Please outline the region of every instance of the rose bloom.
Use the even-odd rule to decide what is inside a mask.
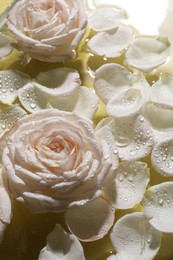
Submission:
[[[91,122],[70,112],[64,112],[54,109],[40,111],[22,118],[1,138],[2,156],[2,161],[4,168],[4,172],[6,175],[9,183],[9,187],[14,196],[19,201],[25,204],[33,213],[56,212],[60,212],[66,210],[69,206],[78,205],[82,205],[100,196],[102,191],[102,184],[111,167],[111,161],[105,155],[104,151],[108,152],[108,143],[97,138],[93,130]]]
[[[67,59],[74,58],[76,54],[74,49],[78,46],[85,32],[87,21],[87,16],[80,0],[21,0],[16,4],[10,13],[7,20],[7,24],[10,30],[14,35],[17,42],[13,44],[17,49],[28,53],[30,57],[43,61],[55,62],[59,61],[63,61]]]

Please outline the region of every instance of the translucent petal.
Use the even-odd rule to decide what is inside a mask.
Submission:
[[[153,167],[156,171],[164,176],[170,177],[168,176],[173,176],[173,135],[172,138],[169,139],[165,137],[166,139],[163,140],[158,142],[154,147],[152,151],[151,158],[151,160]]]
[[[135,213],[125,215],[117,221],[110,235],[111,240],[113,245],[118,253],[125,253],[137,260],[137,259],[144,260],[149,259],[153,259],[156,255],[160,247],[161,237],[161,233],[153,228],[145,217],[143,213],[139,212],[135,212]]]
[[[126,17],[123,9],[119,7],[109,8],[111,7],[100,7],[91,12],[88,21],[89,25],[93,30],[98,32],[101,31],[108,31],[112,29],[114,29],[118,27],[122,19],[125,19]]]
[[[85,204],[85,205],[73,207],[69,208],[66,212],[66,220],[68,227],[74,235],[75,234],[80,240],[85,241],[92,241],[100,239],[105,236],[113,224],[114,218],[114,210],[110,204],[105,200],[101,198],[96,199]]]
[[[85,258],[82,246],[76,237],[72,234],[67,233],[58,223],[54,228],[52,232],[48,235],[47,240],[47,244],[40,252],[38,260],[55,260],[60,259],[67,260],[71,259],[80,260],[85,260]]]
[[[0,33],[0,59],[1,59],[7,56],[12,52],[13,48],[10,44],[11,44],[11,39],[8,37]]]
[[[21,88],[30,81],[30,79],[28,75],[20,72],[19,71],[5,70],[1,70],[0,73],[0,101],[5,104],[11,105],[15,100],[17,97],[17,90]]]
[[[98,103],[99,101],[97,95],[91,90],[85,87],[81,86],[79,91],[78,98],[76,102],[75,106],[73,110],[73,112],[81,116],[83,116],[92,119],[94,116],[98,108]]]
[[[155,228],[160,231],[169,233],[173,233],[173,220],[172,222],[173,216],[173,182],[163,182],[163,183],[150,187],[147,191],[144,198],[142,203],[144,208],[144,213],[149,220],[150,224]]]
[[[166,62],[170,54],[170,47],[169,49],[170,43],[164,38],[152,38],[143,37],[139,38],[136,38],[127,51],[125,57],[127,64],[131,66],[144,72],[150,72],[154,69]]]
[[[133,207],[141,201],[145,192],[147,184],[149,183],[150,178],[149,169],[147,168],[147,164],[142,162],[137,161],[133,161],[131,162],[121,162],[119,165],[118,169],[114,172],[113,173],[111,177],[107,179],[106,184],[105,182],[104,190],[106,198],[110,201],[115,208],[124,209],[132,208]]]
[[[124,25],[120,25],[117,30],[116,30],[109,32],[101,32],[97,34],[90,39],[88,43],[88,47],[90,48],[91,52],[97,55],[104,56],[108,58],[110,58],[119,57],[131,43],[133,39],[133,33],[131,27]]]
[[[154,104],[159,106],[160,107],[167,109],[173,109],[173,81],[172,76],[170,76],[166,74],[167,75],[162,75],[160,79],[153,84],[150,90],[151,100]]]

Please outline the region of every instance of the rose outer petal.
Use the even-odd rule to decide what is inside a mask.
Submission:
[[[74,234],[82,241],[94,241],[100,239],[105,236],[113,224],[115,211],[109,203],[105,200],[101,198],[97,199],[89,202],[84,205],[80,206],[72,207],[67,210],[65,215],[66,217],[66,222],[68,227],[71,231]]]

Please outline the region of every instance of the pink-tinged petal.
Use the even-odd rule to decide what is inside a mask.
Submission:
[[[173,233],[173,186],[173,182],[163,182],[163,183],[150,187],[147,191],[144,198],[142,203],[144,208],[144,213],[147,218],[148,218],[151,225],[158,230],[162,232],[169,233]]]
[[[81,241],[94,241],[100,239],[105,236],[113,224],[115,211],[109,203],[105,200],[101,198],[97,199],[89,202],[84,205],[69,208],[66,212],[66,221],[67,225],[71,232],[77,236]]]
[[[145,217],[143,213],[139,212],[134,213],[125,215],[117,221],[110,235],[111,240],[113,245],[115,249],[118,254],[123,254],[129,255],[131,260],[131,257],[136,260],[138,259],[143,260],[153,259],[156,255],[160,247],[161,241],[161,232],[160,232],[153,228]],[[119,258],[122,259],[127,259],[125,258]]]
[[[80,260],[85,260],[84,252],[82,246],[78,240],[75,236],[75,235],[67,233],[58,223],[54,228],[52,232],[48,235],[47,239],[47,243],[46,245],[40,252],[38,260],[56,260],[60,259],[67,260],[71,259]]]
[[[121,162],[119,165],[118,169],[111,174],[107,179],[104,186],[104,190],[106,198],[108,199],[115,208],[124,209],[132,208],[141,201],[146,190],[146,187],[149,182],[150,179],[149,174],[149,169],[147,168],[147,164],[142,162],[137,161],[134,161],[130,162]]]

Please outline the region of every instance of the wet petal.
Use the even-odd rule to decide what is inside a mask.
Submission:
[[[126,17],[125,13],[123,9],[119,7],[100,7],[91,12],[88,20],[89,26],[95,31],[108,31],[112,29],[114,29],[118,27],[122,19],[125,19]]]
[[[12,52],[13,48],[10,44],[11,44],[11,39],[8,37],[0,33],[0,59],[1,59],[7,56]]]
[[[124,209],[132,208],[133,207],[141,201],[145,192],[147,184],[149,183],[150,178],[149,169],[147,168],[147,164],[142,162],[137,161],[134,161],[130,162],[122,162],[120,163],[118,168],[107,181],[105,184],[104,189],[105,194],[106,198],[110,201],[115,208]]]
[[[173,109],[173,81],[172,76],[166,75],[162,75],[160,79],[153,84],[150,91],[151,95],[151,100],[154,104],[159,106],[160,107],[167,109]]]
[[[11,105],[15,100],[17,97],[17,90],[21,88],[30,81],[30,79],[28,75],[18,71],[6,70],[1,70],[0,73],[0,101],[5,104]]]
[[[129,46],[133,39],[133,33],[131,27],[124,25],[120,25],[118,29],[110,32],[102,32],[97,34],[91,38],[88,43],[88,47],[90,48],[91,52],[97,55],[104,56],[108,58],[110,58],[119,57],[128,46]]]
[[[153,167],[157,172],[166,177],[173,176],[173,152],[172,154],[173,148],[173,135],[172,138],[163,140],[158,142],[154,147],[152,151],[151,158],[152,163]]]
[[[136,38],[127,51],[125,57],[127,64],[131,66],[144,72],[150,72],[154,69],[166,62],[170,54],[170,47],[169,49],[170,43],[164,38],[146,38],[142,37],[140,38]]]
[[[153,228],[145,217],[143,213],[139,212],[135,212],[137,213],[128,214],[119,219],[116,223],[110,235],[111,240],[113,245],[118,253],[125,253],[129,255],[131,257],[135,257],[132,259],[139,259],[144,260],[149,259],[153,259],[157,253],[160,247],[161,237],[161,233]]]
[[[80,260],[84,260],[85,258],[82,246],[81,245],[77,238],[72,234],[67,233],[58,223],[54,228],[52,232],[48,235],[47,240],[47,244],[40,252],[38,260],[55,260],[60,259],[67,260],[71,259]]]
[[[144,208],[144,213],[149,220],[150,224],[155,228],[160,231],[169,233],[173,233],[173,220],[172,222],[173,216],[173,182],[163,182],[163,183],[150,187],[147,191],[144,198],[142,203]]]
[[[98,103],[99,101],[97,95],[91,90],[87,88],[82,86],[79,91],[78,98],[76,102],[75,106],[73,110],[73,112],[81,116],[83,116],[92,119],[94,116],[98,108]]]
[[[89,202],[82,206],[78,206],[69,208],[66,212],[66,221],[68,226],[72,233],[76,235],[80,240],[85,241],[94,241],[100,239],[105,236],[113,224],[114,218],[114,210],[110,204],[105,200],[101,198],[97,199]]]

